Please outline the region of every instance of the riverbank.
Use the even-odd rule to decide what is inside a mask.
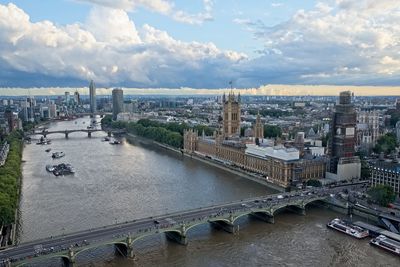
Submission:
[[[254,175],[244,172],[241,170],[235,169],[232,167],[226,166],[220,163],[204,158],[199,157],[195,155],[184,153],[183,150],[152,140],[129,133],[125,134],[131,138],[134,138],[147,145],[149,144],[153,144],[165,149],[169,150],[182,155],[189,158],[202,162],[209,165],[226,171],[239,176],[246,179],[253,181],[269,188],[275,190],[279,192],[283,192],[286,190],[279,186],[269,182]]]
[[[18,224],[18,212],[22,180],[22,175],[21,168],[23,144],[21,134],[18,132],[13,132],[6,138],[10,145],[9,153],[5,164],[0,169],[0,223],[2,230],[0,234],[0,248],[4,248],[15,243],[14,242],[16,233],[16,228]]]

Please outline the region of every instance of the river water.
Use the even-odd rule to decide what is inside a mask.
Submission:
[[[42,146],[33,143],[24,147],[23,182],[20,209],[20,225],[19,238],[21,242],[62,234],[175,211],[188,209],[273,193],[270,189],[230,173],[155,146],[143,145],[138,141],[132,144],[112,145],[101,141],[106,134],[98,131],[89,139],[85,133],[71,133],[68,140],[61,134],[48,135],[53,144]],[[276,216],[274,225],[246,218],[240,220],[240,234],[234,235],[215,230],[208,225],[201,225],[188,232],[189,243],[186,247],[167,241],[162,234],[144,239],[134,246],[138,259],[134,262],[116,256],[111,246],[89,251],[78,256],[78,263],[83,266],[277,266],[398,266],[400,260],[391,255],[370,246],[367,240],[359,241],[327,229],[325,225],[328,220],[341,215],[331,211],[319,208],[309,208],[306,217],[286,212]],[[76,172],[73,176],[56,177],[45,170],[46,164],[69,163],[74,166]],[[49,125],[49,130],[82,129],[88,127],[90,118],[82,118],[74,121],[55,122]],[[50,153],[63,150],[66,154],[64,158],[53,160]],[[41,263],[35,266],[59,266],[60,261],[54,260]],[[49,153],[45,152],[46,147],[53,150]]]

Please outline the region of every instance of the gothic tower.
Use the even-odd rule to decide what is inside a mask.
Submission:
[[[263,125],[261,121],[260,114],[258,113],[257,115],[256,122],[254,126],[254,135],[256,139],[263,139],[264,137],[264,129]]]
[[[236,98],[234,93],[230,92],[227,99],[226,100],[225,95],[224,93],[223,100],[223,134],[224,138],[239,137],[240,135],[240,113],[241,115],[240,106],[240,94]]]

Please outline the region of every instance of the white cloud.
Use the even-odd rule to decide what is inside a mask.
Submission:
[[[286,75],[280,78],[290,83],[298,82],[307,83],[350,83],[354,84],[387,83],[394,83],[393,77],[400,74],[400,29],[397,24],[400,19],[400,6],[398,0],[361,0],[357,1],[347,0],[318,2],[312,10],[298,10],[289,20],[271,27],[267,26],[258,20],[251,21],[245,20],[236,20],[236,23],[241,24],[254,33],[255,37],[263,43],[264,48],[260,51],[261,57],[245,64],[247,71],[256,72],[269,72],[269,81],[278,81],[280,75]]]
[[[275,7],[274,8],[283,6],[283,3],[279,3],[278,2],[274,3],[271,3],[271,7]]]
[[[94,7],[83,25],[75,24],[60,26],[56,25],[49,21],[31,22],[28,15],[14,4],[0,5],[0,64],[13,70],[55,77],[67,77],[73,79],[83,80],[94,79],[99,83],[106,85],[125,83],[138,86],[174,86],[178,85],[197,86],[201,83],[206,83],[214,87],[221,77],[231,78],[225,66],[233,65],[246,58],[246,55],[231,51],[223,51],[219,49],[212,43],[183,42],[173,38],[166,32],[145,24],[141,29],[136,29],[134,22],[130,20],[125,10],[103,7]]]
[[[119,9],[122,9],[126,11],[131,11],[138,7],[143,7],[151,11],[159,13],[170,17],[179,22],[191,24],[202,24],[203,22],[213,20],[212,12],[213,10],[213,0],[203,0],[203,11],[193,14],[184,11],[176,8],[174,3],[170,1],[164,0],[76,0],[78,1],[91,3],[102,6]]]

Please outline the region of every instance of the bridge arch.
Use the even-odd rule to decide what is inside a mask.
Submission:
[[[240,218],[247,215],[257,214],[263,214],[270,217],[274,217],[273,216],[269,210],[263,209],[258,209],[256,210],[249,210],[238,215],[234,217],[232,223],[234,223]]]
[[[309,200],[303,201],[304,209],[305,207],[306,209],[307,205],[322,201],[326,198],[322,197],[320,198],[318,198]]]
[[[112,242],[108,242],[92,245],[86,246],[81,249],[74,252],[75,254],[74,253],[75,258],[80,254],[87,251],[94,249],[95,249],[106,246],[115,245],[120,245],[127,246],[127,243],[123,241],[110,241]]]
[[[58,258],[62,260],[68,260],[69,262],[69,258],[67,255],[57,254],[50,254],[48,255],[36,258],[32,258],[28,261],[25,261],[20,263],[16,265],[16,267],[25,266],[29,264],[39,263],[45,260],[54,259],[54,258]]]
[[[273,209],[272,215],[275,216],[275,214],[279,211],[281,211],[288,208],[292,207],[296,209],[303,209],[305,208],[301,205],[295,204],[286,203],[288,204],[285,204],[278,206]]]
[[[159,229],[159,230],[155,232],[151,232],[140,235],[133,238],[131,244],[130,244],[131,246],[136,242],[143,239],[144,238],[154,235],[157,235],[163,233],[168,233],[168,232],[172,233],[176,233],[180,235],[182,235],[182,232],[180,230],[176,229]]]

